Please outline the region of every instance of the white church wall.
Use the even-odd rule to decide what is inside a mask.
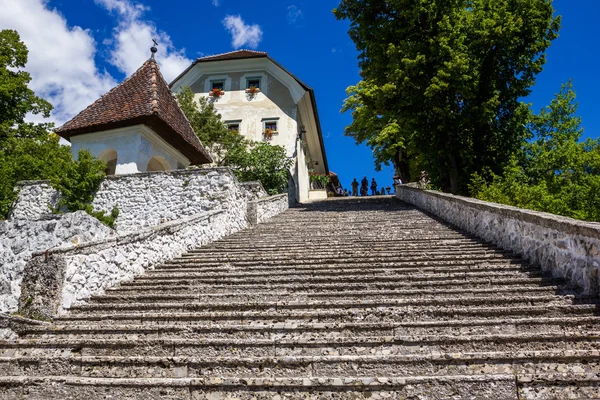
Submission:
[[[134,126],[78,135],[71,138],[71,152],[76,158],[80,148],[87,149],[96,157],[107,154],[114,150],[117,156],[115,174],[118,175],[147,172],[150,159],[160,160],[164,170],[178,169],[187,167],[190,163],[188,159],[182,155],[153,131],[145,125],[134,125]]]

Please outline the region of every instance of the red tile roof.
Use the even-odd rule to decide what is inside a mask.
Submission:
[[[159,66],[153,58],[143,64],[135,73],[85,109],[72,119],[55,131],[65,139],[77,135],[145,123],[165,140],[189,159],[192,164],[210,163],[212,160],[200,142],[160,72]]]
[[[196,60],[200,62],[207,61],[211,61],[230,60],[237,59],[250,58],[267,57],[269,53],[263,52],[243,49],[241,50],[213,55],[202,57]]]

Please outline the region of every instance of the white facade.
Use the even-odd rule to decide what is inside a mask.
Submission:
[[[135,125],[133,126],[97,132],[78,135],[70,138],[72,155],[76,158],[80,149],[87,149],[94,155],[108,164],[108,174],[126,174],[142,172],[181,169],[191,165],[189,160],[146,125]]]
[[[313,169],[318,173],[322,174],[326,172],[317,118],[314,112],[312,94],[291,75],[266,57],[197,63],[185,74],[172,84],[172,89],[175,93],[183,86],[189,86],[197,97],[208,96],[221,116],[226,125],[234,125],[245,138],[254,141],[266,141],[271,144],[283,146],[288,156],[294,159],[294,165],[290,171],[294,181],[296,199],[301,202],[309,199],[309,169]],[[218,97],[209,95],[215,84],[223,86],[223,94]],[[259,81],[260,92],[253,94],[246,91],[250,84]],[[276,131],[271,138],[264,135],[266,127],[276,125]]]

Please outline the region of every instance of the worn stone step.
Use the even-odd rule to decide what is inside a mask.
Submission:
[[[474,289],[509,288],[521,285],[537,285],[547,287],[561,287],[564,281],[557,279],[530,274],[526,275],[474,278],[465,279],[463,275],[458,279],[436,280],[431,281],[423,280],[409,281],[394,279],[390,281],[348,282],[318,283],[320,282],[286,283],[245,284],[235,285],[235,293],[245,293],[252,294],[258,291],[269,291],[284,290],[291,293],[302,292],[312,293],[313,292],[328,291],[333,293],[356,290],[387,290],[401,288],[416,290],[442,290],[448,288],[454,288],[458,290],[473,288]],[[196,284],[192,282],[180,282],[169,285],[169,293],[196,293],[201,292],[206,294],[213,293],[232,293],[232,285],[210,284]],[[135,293],[164,292],[164,286],[152,282],[140,284],[135,281],[123,283],[119,286],[107,289],[107,293]]]
[[[124,377],[149,378],[193,378],[211,376],[257,378],[285,377],[302,375],[370,377],[376,369],[381,376],[398,377],[417,375],[471,375],[504,374],[527,375],[571,374],[588,375],[598,371],[600,354],[597,350],[545,351],[503,352],[502,351],[457,353],[450,356],[439,354],[407,354],[383,356],[313,356],[248,358],[244,357],[195,357],[177,356],[173,357],[139,356],[86,356],[76,353],[51,356],[17,356],[10,358],[0,357],[0,371],[3,376],[32,376],[44,374],[101,378],[120,378]]]
[[[308,277],[316,277],[323,279],[346,276],[350,273],[354,275],[374,276],[405,276],[411,274],[439,274],[473,272],[524,272],[538,272],[537,268],[531,268],[513,264],[474,264],[468,265],[420,266],[416,267],[408,266],[399,267],[377,266],[349,269],[336,267],[327,269],[309,269],[297,270],[289,268],[284,268],[264,270],[259,269],[245,270],[241,268],[231,269],[225,267],[220,271],[207,271],[200,268],[182,268],[178,270],[164,270],[160,269],[149,272],[135,280],[140,282],[154,279],[171,280],[203,278],[201,280],[214,279],[221,282],[226,277],[226,281],[248,279],[302,279]]]
[[[424,253],[428,256],[472,255],[475,256],[504,255],[513,255],[508,251],[466,247],[429,249],[425,252],[416,250],[408,251],[404,249],[387,248],[389,249],[366,248],[357,250],[355,249],[318,249],[305,247],[301,249],[289,249],[267,252],[263,251],[251,250],[235,252],[230,251],[220,253],[216,252],[206,253],[202,253],[190,252],[183,254],[180,260],[186,260],[190,259],[197,260],[218,262],[219,261],[250,261],[260,257],[266,259],[295,259],[299,257],[312,259],[353,258],[360,258],[373,256],[385,258],[399,258],[400,260],[409,259],[420,253]]]
[[[462,249],[494,251],[499,250],[496,246],[464,239],[459,239],[455,240],[442,240],[434,242],[407,242],[403,241],[394,244],[391,242],[382,243],[374,242],[365,243],[361,242],[355,242],[350,244],[314,242],[310,246],[310,250],[321,251],[343,252],[351,249],[356,252],[365,250],[378,251],[386,251],[393,250],[406,252],[415,251],[432,251],[448,249]],[[235,246],[218,242],[214,242],[209,245],[191,250],[185,254],[193,254],[197,256],[230,255],[244,254],[245,252],[252,251],[268,254],[290,251],[306,251],[307,247],[305,243],[293,243],[285,244],[281,243],[258,246],[254,244],[245,243]]]
[[[171,311],[175,310],[186,311],[221,311],[273,310],[277,311],[335,309],[370,309],[386,307],[395,308],[409,307],[448,306],[455,305],[460,306],[481,307],[497,305],[539,305],[570,304],[575,300],[584,302],[593,300],[593,298],[579,297],[572,295],[539,294],[530,296],[518,295],[501,295],[495,294],[491,297],[464,296],[452,297],[440,297],[409,299],[400,299],[391,296],[372,300],[348,300],[344,299],[301,301],[270,301],[215,302],[193,301],[193,299],[185,299],[181,302],[160,302],[158,299],[152,302],[107,302],[83,304],[71,307],[71,312],[107,311],[111,310],[118,311]]]
[[[500,400],[517,400],[516,381],[514,375],[456,375],[452,376],[368,377],[315,377],[311,376],[282,378],[225,378],[221,377],[179,378],[93,378],[50,376],[28,377],[24,376],[0,377],[0,397],[9,400],[19,399],[38,400],[54,399],[87,400],[109,396],[122,400],[144,399],[151,400],[209,400],[234,399],[245,400],[295,398],[315,398],[347,400],[369,397],[373,399],[390,398],[394,399],[427,397],[432,400],[461,399],[473,398],[477,399],[494,398]]]
[[[167,264],[158,265],[155,269],[147,271],[147,274],[157,274],[167,272],[172,273],[177,272],[181,273],[185,272],[212,273],[226,271],[232,273],[254,273],[267,272],[271,274],[274,271],[288,274],[297,271],[301,273],[312,272],[316,274],[335,271],[344,271],[351,273],[358,271],[381,269],[404,272],[416,271],[436,271],[451,267],[460,268],[476,267],[483,268],[498,268],[503,267],[522,268],[528,271],[535,271],[539,269],[530,267],[525,263],[517,259],[480,260],[475,260],[425,261],[357,262],[342,264],[337,263],[301,264],[296,264],[288,262],[283,262],[272,264],[257,263],[252,265],[242,265],[232,262],[210,262],[196,263],[183,260],[176,260]]]
[[[579,400],[600,399],[600,369],[596,369],[587,373],[565,373],[522,375],[517,376],[519,400],[548,400],[577,399]]]
[[[319,284],[328,283],[333,280],[338,283],[361,282],[365,283],[385,281],[391,282],[422,281],[441,281],[459,279],[469,280],[473,278],[487,278],[491,280],[498,278],[530,276],[541,277],[542,273],[536,270],[526,272],[517,268],[498,271],[473,271],[453,273],[409,274],[396,275],[383,274],[359,275],[343,274],[324,277],[318,276],[308,276],[240,278],[229,278],[225,275],[221,278],[203,278],[202,274],[191,274],[186,277],[173,278],[169,277],[162,278],[148,275],[138,277],[135,281],[122,283],[121,287],[131,285],[140,286],[145,284],[154,285],[162,285],[166,288],[172,285],[190,284],[227,285],[233,286],[242,285],[257,285],[270,283],[275,285],[288,284]]]
[[[600,316],[582,316],[578,317],[544,318],[504,318],[481,320],[419,321],[411,322],[379,323],[315,323],[307,322],[246,325],[208,322],[207,323],[185,324],[172,323],[161,325],[143,325],[139,324],[121,325],[111,325],[95,324],[83,325],[57,324],[50,326],[32,326],[21,328],[19,335],[23,338],[48,338],[57,337],[81,339],[93,337],[100,338],[125,338],[129,339],[148,338],[243,338],[285,338],[289,339],[299,337],[320,339],[332,337],[381,336],[406,335],[431,335],[436,334],[453,335],[499,333],[560,333],[572,329],[591,331],[600,331]]]
[[[106,324],[140,323],[149,324],[171,323],[175,321],[180,323],[204,321],[235,321],[242,324],[284,322],[294,323],[303,321],[308,322],[391,322],[421,321],[435,319],[439,320],[466,319],[494,319],[500,317],[557,317],[590,316],[597,312],[597,306],[593,304],[557,304],[549,305],[545,304],[536,306],[526,305],[517,305],[490,307],[452,306],[400,307],[380,307],[372,309],[361,308],[357,309],[306,310],[270,311],[170,312],[163,310],[159,312],[133,312],[129,313],[112,311],[108,313],[95,312],[85,313],[73,313],[54,318],[57,323],[89,323],[95,321],[101,321]]]
[[[278,257],[270,256],[250,256],[242,260],[230,260],[227,262],[237,265],[255,265],[259,263],[262,265],[270,265],[284,263],[295,265],[316,264],[340,264],[390,262],[402,262],[404,263],[425,261],[434,262],[469,260],[471,262],[484,262],[490,260],[520,260],[516,257],[509,258],[505,255],[496,253],[470,255],[458,253],[454,254],[406,254],[400,258],[396,255],[384,256],[386,255],[370,255],[367,253],[360,257],[312,256],[304,255],[301,259],[291,256],[282,256]],[[182,257],[170,263],[181,262],[199,264],[215,264],[220,262],[218,261],[196,258],[189,254],[187,257]]]
[[[117,356],[128,357],[147,356],[170,357],[186,356],[203,357],[252,357],[325,356],[385,356],[411,354],[428,354],[432,352],[451,353],[494,351],[514,352],[547,350],[550,346],[554,350],[568,350],[572,349],[600,351],[600,333],[575,330],[559,333],[464,335],[459,337],[452,335],[410,336],[336,337],[321,339],[257,339],[184,339],[180,338],[166,339],[89,339],[82,340],[55,338],[18,340],[2,344],[1,355],[5,357],[25,356],[34,357],[44,357],[77,353],[83,356]]]
[[[443,298],[455,295],[467,295],[475,297],[485,297],[494,296],[498,294],[521,295],[531,296],[535,294],[576,294],[565,287],[554,287],[531,285],[522,285],[513,287],[495,288],[493,293],[487,288],[441,289],[372,290],[306,292],[270,291],[257,291],[250,293],[241,293],[234,291],[226,293],[210,293],[191,291],[184,293],[166,293],[160,290],[142,293],[136,292],[116,292],[112,291],[104,295],[93,297],[89,302],[94,303],[137,302],[145,302],[198,301],[206,302],[221,301],[243,302],[274,301],[306,301],[324,299],[334,299],[341,298],[346,300],[355,299],[394,298],[400,299],[407,298]]]

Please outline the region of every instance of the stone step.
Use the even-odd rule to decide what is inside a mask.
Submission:
[[[580,304],[576,305],[566,304],[518,305],[487,307],[453,306],[401,307],[382,307],[371,309],[339,309],[321,310],[253,311],[187,312],[133,312],[129,313],[112,311],[108,313],[95,312],[87,313],[72,313],[55,318],[55,322],[62,324],[95,323],[101,320],[103,324],[166,324],[175,322],[182,323],[190,323],[202,321],[210,321],[214,322],[231,321],[242,324],[262,324],[280,322],[296,323],[307,322],[337,323],[342,322],[369,322],[376,323],[439,320],[450,320],[459,318],[464,320],[473,319],[494,319],[511,317],[515,318],[532,317],[559,317],[590,316],[597,312],[597,306],[593,304]]]
[[[340,263],[333,261],[318,263],[298,263],[294,261],[285,260],[277,262],[255,262],[251,263],[245,262],[207,262],[192,262],[182,259],[178,259],[171,262],[160,265],[154,269],[147,271],[146,275],[159,273],[190,272],[206,273],[227,271],[232,272],[246,272],[250,273],[279,271],[288,273],[296,271],[301,272],[311,272],[318,273],[336,271],[347,271],[351,273],[364,270],[383,269],[392,271],[397,270],[401,272],[408,271],[420,271],[424,269],[436,271],[453,267],[458,268],[499,268],[503,267],[536,272],[538,268],[532,267],[518,259],[466,260],[462,259],[435,261],[428,260],[420,261],[391,261],[365,262],[358,260],[352,262]]]
[[[520,259],[515,257],[509,258],[502,254],[480,254],[476,255],[462,254],[456,254],[450,255],[441,255],[431,254],[396,256],[371,256],[367,254],[360,257],[336,257],[334,256],[322,257],[305,256],[301,258],[282,256],[283,257],[261,256],[253,256],[249,255],[246,259],[228,260],[227,262],[237,266],[268,265],[306,265],[339,264],[344,265],[349,264],[396,263],[400,262],[404,264],[414,262],[455,262],[466,261],[470,263],[483,263],[489,261],[501,262],[499,261],[511,262],[520,261]],[[224,261],[205,259],[198,259],[190,256],[178,258],[168,264],[187,263],[193,263],[199,265],[219,265]]]
[[[388,281],[351,282],[315,283],[311,282],[299,283],[291,283],[235,285],[233,291],[231,285],[223,285],[217,284],[209,285],[186,282],[173,283],[169,285],[169,293],[196,293],[201,292],[205,294],[236,293],[240,294],[244,293],[251,294],[261,291],[285,291],[291,293],[304,292],[309,293],[325,291],[336,293],[358,290],[388,290],[402,288],[409,290],[436,290],[453,289],[457,290],[480,289],[509,289],[513,287],[536,285],[543,287],[555,288],[564,287],[562,280],[539,276],[535,277],[528,275],[473,278],[466,280],[463,275],[457,279],[438,280],[406,281],[395,279]],[[130,282],[124,282],[119,286],[107,289],[106,293],[150,293],[159,292],[164,293],[164,286],[147,282],[139,285],[136,280]]]
[[[425,274],[378,274],[362,275],[344,274],[332,275],[324,277],[319,275],[305,276],[259,277],[228,278],[226,274],[220,278],[204,278],[203,274],[187,274],[181,277],[168,276],[164,277],[145,275],[138,277],[133,281],[121,283],[121,287],[130,286],[157,285],[166,287],[177,286],[182,284],[227,285],[232,287],[242,285],[260,285],[270,284],[278,286],[288,284],[326,284],[334,281],[338,284],[360,282],[364,284],[384,281],[391,282],[438,282],[448,280],[462,279],[468,281],[474,278],[486,278],[492,281],[496,279],[527,277],[542,277],[542,273],[536,270],[523,270],[519,268],[505,268],[497,271],[484,271],[445,272]]]
[[[236,339],[228,338],[224,339],[206,338],[201,340],[180,338],[164,339],[100,339],[90,338],[79,340],[66,338],[32,339],[3,342],[0,355],[7,358],[21,356],[44,357],[77,353],[82,356],[165,357],[191,356],[196,357],[249,357],[253,358],[268,357],[327,356],[385,356],[410,354],[451,353],[503,351],[507,352],[536,351],[546,350],[551,346],[552,350],[591,350],[600,351],[600,333],[574,330],[557,333],[496,334],[454,336],[450,335],[398,336],[353,337],[335,337],[319,339],[308,338],[286,339]]]
[[[70,312],[87,312],[96,311],[105,312],[112,310],[117,312],[134,310],[143,312],[150,311],[238,311],[261,310],[283,311],[298,310],[357,309],[372,309],[386,307],[391,308],[439,306],[469,306],[474,308],[498,305],[539,305],[570,304],[574,301],[583,302],[591,302],[592,298],[569,295],[539,294],[527,296],[521,295],[500,295],[491,292],[492,297],[463,296],[408,299],[399,299],[393,296],[380,298],[372,300],[348,300],[344,299],[301,301],[262,301],[250,302],[246,301],[214,302],[194,301],[194,299],[184,299],[180,302],[162,302],[158,300],[151,302],[113,302],[89,303],[71,307]]]
[[[252,378],[292,377],[305,375],[370,377],[376,369],[380,376],[397,377],[420,375],[438,376],[443,375],[464,375],[479,376],[493,374],[533,375],[556,374],[588,375],[599,371],[600,352],[596,350],[543,351],[505,352],[501,351],[456,353],[449,356],[438,353],[430,354],[405,354],[384,356],[370,355],[269,357],[251,358],[239,356],[226,357],[150,356],[87,356],[74,352],[50,356],[42,355],[28,356],[0,357],[0,370],[2,376],[32,376],[45,374],[97,378],[121,378],[127,376],[141,378],[196,378],[210,376]]]
[[[522,285],[504,288],[495,288],[493,293],[487,288],[440,289],[374,290],[308,292],[270,291],[256,291],[249,293],[232,291],[225,293],[205,293],[191,290],[185,293],[169,293],[159,290],[142,293],[136,292],[118,292],[112,291],[104,295],[93,297],[89,302],[94,303],[137,302],[156,302],[189,301],[211,302],[216,301],[247,302],[270,301],[305,301],[332,298],[342,298],[346,300],[354,299],[393,298],[399,299],[408,298],[442,298],[454,295],[469,295],[475,297],[487,297],[502,294],[531,296],[535,294],[547,295],[552,294],[576,294],[567,287],[558,288],[549,286]]]
[[[363,398],[379,399],[386,398],[400,399],[409,398],[428,398],[432,400],[453,399],[482,399],[493,398],[501,400],[517,400],[517,391],[515,375],[499,375],[412,376],[395,378],[379,376],[358,378],[354,377],[315,377],[311,376],[282,378],[232,378],[214,377],[188,378],[94,378],[51,376],[28,377],[24,376],[0,377],[0,397],[9,400],[19,399],[37,400],[58,399],[85,400],[111,397],[122,400],[142,399],[151,400],[212,400],[237,399],[242,400],[267,399],[280,400],[284,398],[317,398],[345,400]]]
[[[345,269],[341,267],[319,268],[308,268],[297,270],[290,268],[271,268],[264,270],[257,268],[251,270],[244,268],[229,268],[225,266],[221,271],[207,270],[200,268],[186,268],[164,270],[160,269],[149,271],[135,280],[141,282],[156,279],[168,280],[213,279],[221,281],[225,277],[226,281],[248,279],[300,279],[310,277],[316,277],[323,279],[346,276],[350,273],[354,275],[374,276],[375,274],[389,276],[406,276],[410,274],[429,274],[433,275],[440,274],[490,271],[488,272],[538,272],[538,269],[525,267],[514,264],[475,264],[469,265],[421,266],[416,267],[406,266],[382,266],[373,266],[365,268],[351,268]]]
[[[600,331],[600,316],[582,316],[578,317],[544,318],[506,318],[475,320],[424,321],[385,323],[314,323],[310,322],[266,324],[262,325],[216,323],[210,322],[205,323],[185,324],[172,323],[160,325],[143,325],[139,324],[123,325],[113,325],[95,324],[83,325],[57,324],[50,326],[30,326],[19,329],[20,338],[42,339],[62,337],[71,339],[102,338],[114,339],[163,338],[253,338],[273,339],[280,338],[289,339],[299,337],[321,339],[333,337],[380,336],[407,335],[432,335],[436,334],[453,335],[496,333],[560,333],[570,329],[593,331]]]
[[[355,249],[343,249],[335,250],[326,248],[322,249],[306,248],[298,249],[272,250],[267,252],[263,250],[249,249],[245,251],[229,251],[204,253],[190,252],[184,254],[180,259],[208,260],[211,261],[234,260],[242,261],[255,258],[259,254],[262,258],[269,259],[294,259],[298,257],[306,257],[314,259],[341,257],[346,258],[357,258],[370,257],[374,255],[377,257],[397,257],[401,259],[414,257],[420,253],[426,253],[427,256],[468,255],[480,255],[487,256],[495,254],[500,255],[512,255],[510,251],[494,250],[478,247],[465,247],[430,249],[424,251],[389,248],[366,248],[357,250]]]
[[[597,369],[588,373],[564,373],[525,375],[517,377],[519,400],[548,400],[577,399],[579,400],[600,399],[600,374]]]
[[[474,242],[470,240],[461,239],[459,240],[441,240],[437,242],[407,242],[403,241],[395,244],[390,242],[385,243],[373,242],[366,243],[362,242],[353,242],[351,245],[338,243],[338,244],[315,242],[310,245],[310,249],[316,251],[324,251],[341,252],[349,250],[360,251],[368,250],[375,251],[386,251],[391,250],[407,252],[418,251],[435,251],[447,249],[462,249],[494,251],[499,250],[497,247],[489,244]],[[215,254],[225,255],[236,254],[243,254],[248,251],[254,251],[268,254],[291,251],[306,251],[307,247],[305,243],[273,244],[258,246],[254,244],[245,243],[235,246],[223,244],[217,241],[209,245],[191,250],[185,254],[193,254],[197,256],[205,256],[209,257]]]

